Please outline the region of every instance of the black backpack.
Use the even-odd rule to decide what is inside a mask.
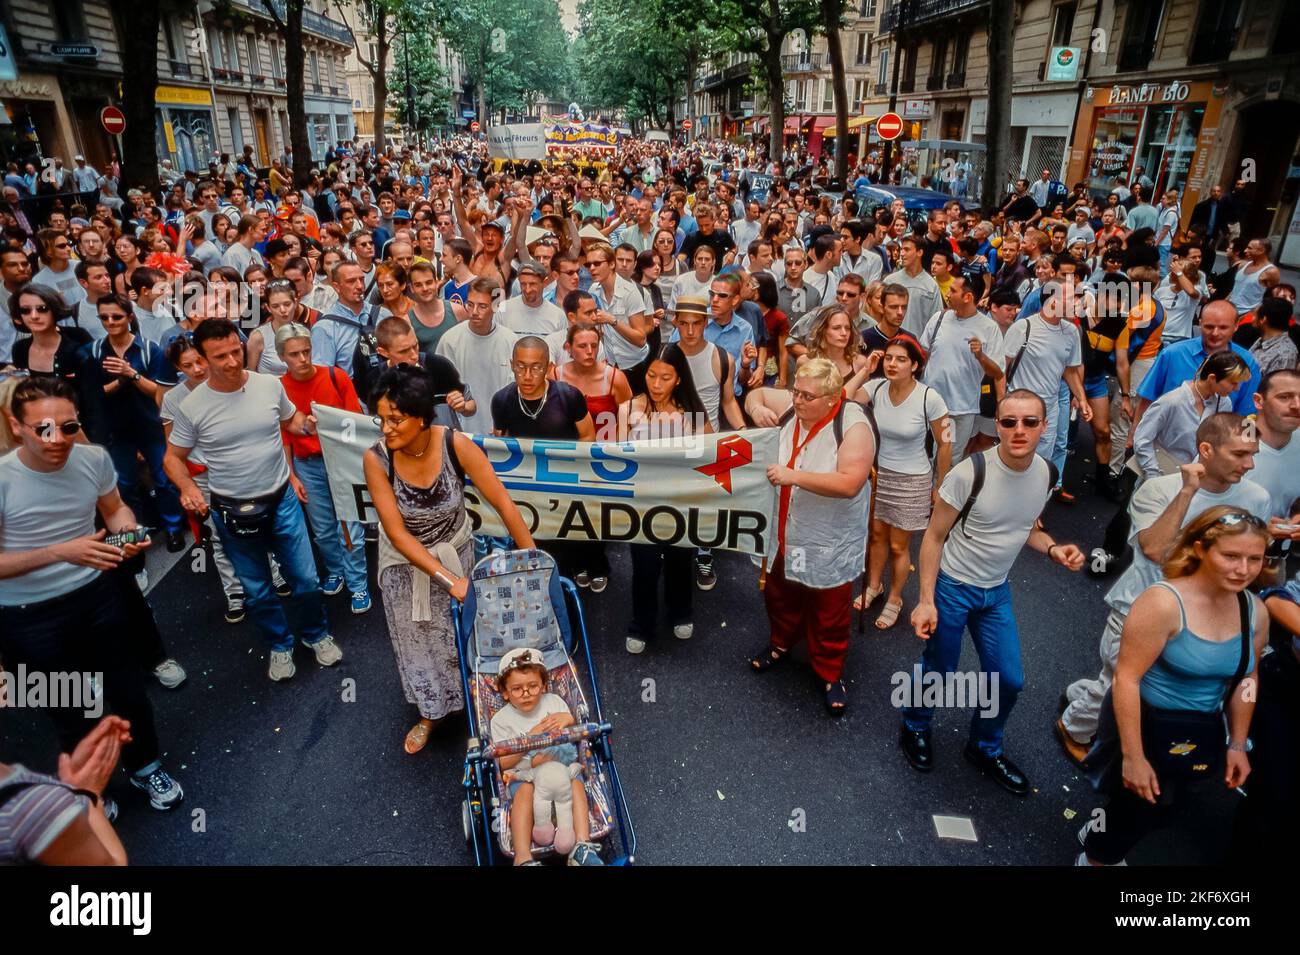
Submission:
[[[846,399],[841,401],[839,408],[832,421],[832,432],[834,436],[837,448],[843,443],[843,417],[850,400]],[[879,430],[871,406],[858,402],[853,402],[861,408],[865,415],[873,436],[874,446],[878,452],[879,444]],[[794,416],[794,409],[792,404],[778,419],[778,428],[784,427]]]
[[[381,305],[371,304],[366,313],[367,320],[364,324],[336,314],[322,315],[317,322],[332,321],[358,329],[358,340],[352,356],[352,380],[359,398],[368,406],[368,400],[371,390],[386,367],[386,362],[378,352],[378,341],[374,331]]]
[[[970,536],[966,529],[966,521],[974,505],[984,486],[987,468],[987,462],[986,455],[990,452],[986,451],[971,456],[970,459],[974,470],[974,474],[971,489],[961,509],[958,514],[953,526],[960,526],[964,535]],[[1049,471],[1049,491],[1056,486],[1059,475],[1058,468],[1050,461],[1046,461]]]

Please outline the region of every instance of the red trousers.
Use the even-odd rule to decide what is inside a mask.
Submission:
[[[849,644],[852,612],[852,581],[827,589],[819,589],[788,580],[784,573],[784,554],[780,554],[767,576],[764,591],[764,599],[769,618],[772,646],[787,651],[802,640],[807,640],[810,665],[818,677],[827,682],[834,682],[840,679]]]

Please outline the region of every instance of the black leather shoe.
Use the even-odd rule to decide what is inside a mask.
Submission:
[[[1004,788],[1016,795],[1023,796],[1027,795],[1030,788],[1028,779],[1004,753],[996,756],[988,756],[968,742],[964,750],[965,758]]]
[[[185,547],[185,537],[183,531],[168,531],[166,534],[166,548],[168,552],[175,553],[182,551]]]
[[[913,769],[923,772],[929,772],[933,767],[933,752],[931,744],[930,730],[914,731],[902,725],[899,735],[899,744],[907,760]]]

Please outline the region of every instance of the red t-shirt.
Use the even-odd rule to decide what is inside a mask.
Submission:
[[[775,356],[778,352],[778,343],[788,337],[790,327],[787,315],[781,309],[773,309],[764,316],[769,354]]]
[[[314,366],[315,374],[311,379],[301,382],[288,373],[281,377],[282,384],[290,400],[297,409],[305,414],[311,414],[311,405],[313,401],[318,404],[359,413],[361,409],[353,384],[346,373],[337,367]],[[294,457],[307,457],[321,454],[320,440],[314,435],[306,436],[294,435],[282,429],[282,436],[285,443],[291,450]]]

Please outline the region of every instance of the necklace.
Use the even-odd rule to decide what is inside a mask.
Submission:
[[[531,412],[525,404],[521,393],[517,391],[517,399],[521,412],[531,420],[536,420],[541,414],[546,402],[549,391],[549,381],[544,386],[543,394],[539,400],[536,409]]]
[[[417,453],[412,452],[405,449],[400,449],[403,454],[415,458],[422,458],[428,451],[432,443],[432,432],[430,432],[425,447],[421,452]]]

